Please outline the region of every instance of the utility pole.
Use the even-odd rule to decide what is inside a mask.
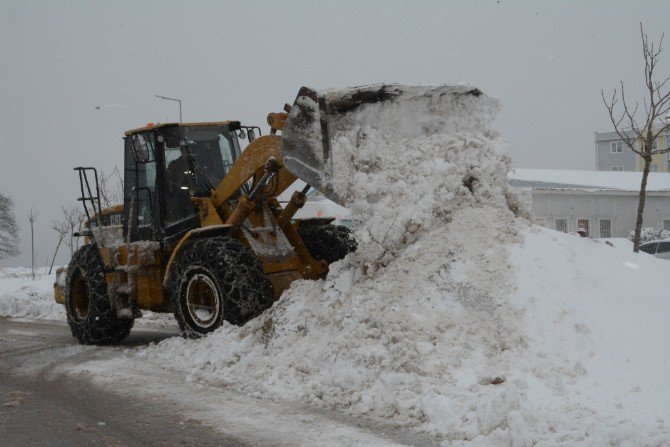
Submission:
[[[32,208],[29,215],[29,220],[31,228],[31,263],[32,279],[35,280],[35,261],[34,238],[34,224],[37,218]]]

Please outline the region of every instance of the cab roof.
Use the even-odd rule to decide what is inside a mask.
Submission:
[[[143,127],[138,128],[129,130],[124,132],[125,137],[144,132],[151,130],[155,130],[161,128],[173,127],[186,126],[228,126],[235,130],[240,128],[240,121],[220,121],[218,122],[206,122],[184,123],[165,123],[149,124]]]

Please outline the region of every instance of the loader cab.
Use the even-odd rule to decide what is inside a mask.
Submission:
[[[240,147],[236,131],[240,129],[240,122],[218,122],[189,124],[175,123],[150,126],[126,132],[124,158],[124,237],[134,241],[147,240],[160,241],[170,245],[188,231],[200,226],[198,210],[189,199],[193,196],[198,197],[207,196],[221,181],[240,155]]]

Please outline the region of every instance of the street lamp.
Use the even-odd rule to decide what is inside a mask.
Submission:
[[[182,101],[179,99],[171,98],[156,94],[155,97],[166,100],[175,101],[179,103],[179,122],[182,123]]]

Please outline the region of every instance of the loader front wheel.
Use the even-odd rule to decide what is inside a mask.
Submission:
[[[110,307],[103,263],[96,246],[88,243],[75,252],[68,266],[65,287],[65,303],[67,320],[73,335],[81,344],[91,344],[102,345],[116,343],[127,337],[134,323],[133,319],[118,319]]]
[[[355,251],[357,246],[356,242],[351,236],[351,230],[345,226],[339,225],[329,224],[301,224],[298,230],[299,235],[313,258],[317,260],[324,260],[329,264],[342,259],[349,253]]]
[[[260,262],[250,250],[236,239],[225,237],[218,237],[196,240],[182,252],[176,266],[172,291],[173,309],[182,334],[186,338],[199,338],[217,329],[225,320],[233,324],[240,325],[259,315],[272,305],[269,281],[266,277]]]

